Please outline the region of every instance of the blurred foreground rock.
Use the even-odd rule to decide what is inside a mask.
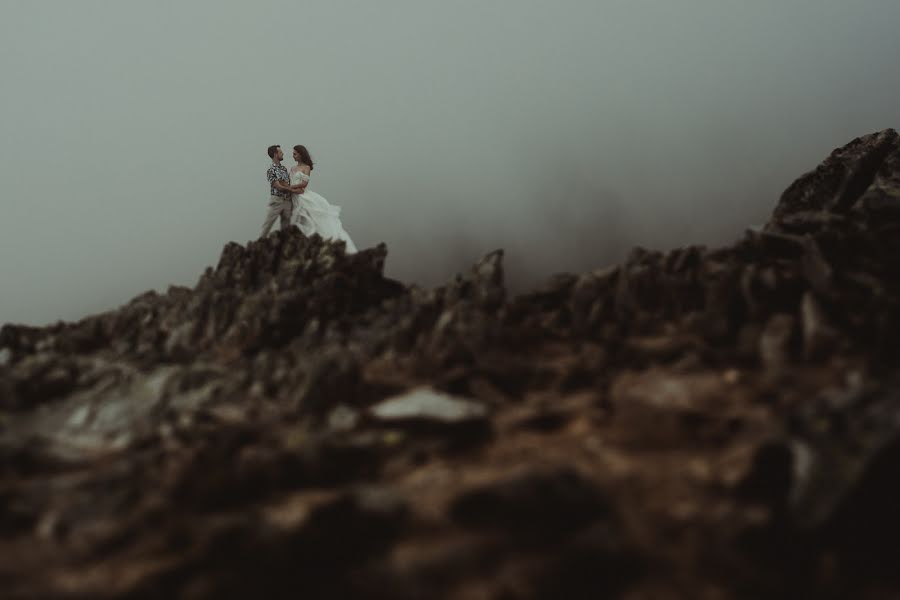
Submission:
[[[900,499],[895,482],[900,463],[900,137],[888,130],[854,140],[788,187],[767,224],[725,248],[686,247],[665,253],[637,248],[623,264],[588,273],[558,275],[533,292],[510,298],[505,293],[501,251],[488,254],[468,274],[428,291],[383,277],[384,245],[346,256],[341,245],[287,231],[242,246],[230,243],[194,287],[144,293],[116,311],[46,327],[4,326],[0,332],[0,580],[4,597],[105,598],[111,597],[624,598],[895,598],[900,596]]]

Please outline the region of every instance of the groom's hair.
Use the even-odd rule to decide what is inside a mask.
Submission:
[[[269,146],[267,151],[270,158],[274,158],[275,153],[278,148],[280,148],[280,145],[271,145],[273,146]]]

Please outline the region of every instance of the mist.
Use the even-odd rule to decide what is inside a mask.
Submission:
[[[688,243],[718,244],[733,241],[749,226],[766,221],[781,191],[835,148],[864,133],[898,125],[900,4],[895,1],[775,0],[589,1],[363,1],[149,2],[5,0],[0,7],[0,321],[39,324],[110,310],[149,289],[192,284],[228,241],[245,242],[257,238],[268,198],[266,146],[282,144],[290,161],[290,145],[305,144],[316,162],[311,188],[343,208],[343,223],[361,249],[385,241],[389,249],[386,275],[425,286],[445,281],[494,248],[505,248],[508,277],[513,289],[526,289],[557,271],[583,271],[617,262],[635,245],[663,250]]]

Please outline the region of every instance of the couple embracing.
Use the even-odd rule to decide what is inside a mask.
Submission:
[[[262,228],[262,238],[267,235],[277,219],[280,219],[281,229],[284,230],[295,224],[305,236],[317,234],[326,239],[344,240],[347,253],[357,252],[356,246],[343,228],[340,219],[340,207],[330,204],[324,197],[307,189],[313,167],[313,162],[307,149],[302,145],[293,146],[293,155],[296,165],[289,170],[281,164],[283,153],[279,145],[273,145],[268,148],[268,155],[273,161],[266,174],[270,185],[270,198],[267,215]]]

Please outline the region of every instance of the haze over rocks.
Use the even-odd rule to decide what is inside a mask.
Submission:
[[[290,230],[242,246],[231,242],[194,287],[142,294],[118,310],[48,327],[5,325],[0,332],[0,579],[9,597],[148,597],[597,598],[897,597],[900,530],[895,474],[900,463],[900,347],[900,136],[889,129],[851,141],[786,189],[767,224],[723,248],[687,247],[664,253],[637,247],[623,264],[581,274],[560,274],[526,295],[507,297],[500,250],[483,257],[467,274],[430,290],[384,278],[384,245],[347,256],[342,246]]]

